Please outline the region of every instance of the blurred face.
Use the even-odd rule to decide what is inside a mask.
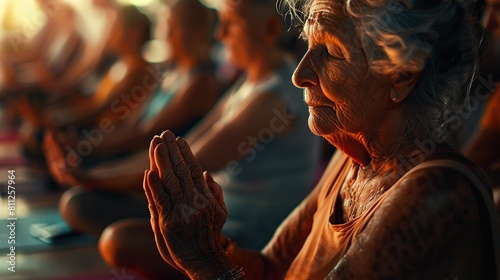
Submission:
[[[187,50],[189,47],[185,34],[189,34],[187,28],[182,24],[182,20],[178,17],[182,16],[176,13],[176,9],[173,9],[168,18],[167,22],[168,30],[166,38],[168,44],[170,48],[171,59],[178,60],[182,56],[183,52]]]
[[[369,137],[380,125],[383,114],[389,103],[389,79],[374,75],[369,68],[364,52],[356,47],[360,45],[354,30],[354,26],[350,20],[342,11],[340,1],[318,0],[313,0],[310,10],[310,15],[304,26],[303,35],[308,42],[308,50],[296,70],[293,77],[294,84],[299,87],[305,88],[304,99],[309,108],[309,126],[313,133],[324,137],[331,143],[340,149],[347,143],[347,139],[358,141],[364,137]]]
[[[223,4],[219,11],[219,24],[216,31],[216,36],[224,45],[232,63],[244,69],[253,61],[263,47],[263,26],[264,24],[262,20],[258,20],[256,16],[252,14],[252,9],[249,9],[249,5],[245,0],[238,4]],[[234,0],[225,0],[229,2],[234,2]]]

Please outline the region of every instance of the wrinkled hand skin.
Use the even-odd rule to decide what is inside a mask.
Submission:
[[[151,216],[151,223],[155,236],[157,246],[164,260],[175,268],[185,273],[193,279],[208,279],[213,278],[231,268],[230,264],[220,243],[222,236],[221,231],[227,217],[227,209],[223,201],[221,189],[207,173],[203,173],[201,168],[195,159],[186,141],[180,137],[176,139],[172,132],[166,131],[160,137],[155,136],[150,145],[150,170],[145,171],[144,182],[144,190],[148,199]]]

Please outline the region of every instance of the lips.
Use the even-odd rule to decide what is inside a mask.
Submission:
[[[304,93],[304,100],[306,104],[310,107],[314,108],[319,107],[327,107],[332,108],[334,107],[330,104],[328,103],[332,103],[317,97],[323,96],[320,94],[312,94],[308,91],[306,90]]]
[[[310,113],[321,114],[332,114],[335,112],[333,108],[329,106],[309,106],[309,111]]]

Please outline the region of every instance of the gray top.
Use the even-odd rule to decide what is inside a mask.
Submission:
[[[257,135],[249,135],[248,139],[239,145],[238,150],[243,157],[238,162],[223,170],[216,175],[223,188],[225,201],[229,212],[228,220],[223,230],[224,234],[235,240],[239,246],[259,250],[265,246],[281,222],[308,194],[311,190],[319,156],[320,138],[312,134],[308,126],[308,106],[304,103],[302,90],[295,87],[290,80],[296,66],[296,62],[289,62],[276,71],[271,77],[257,84],[238,83],[233,89],[223,122],[232,117],[234,113],[239,111],[249,96],[266,93],[273,94],[281,98],[286,105],[286,108],[275,108],[268,125],[262,128]],[[281,131],[285,125],[294,125],[287,134],[279,137],[275,136],[276,132]]]

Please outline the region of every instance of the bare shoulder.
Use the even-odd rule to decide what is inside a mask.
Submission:
[[[478,206],[478,197],[475,190],[477,187],[472,184],[466,177],[457,170],[445,167],[429,167],[411,173],[394,186],[392,191],[384,203],[384,207],[398,206],[399,210],[404,210],[401,214],[405,213],[413,215],[417,214],[425,218],[439,219],[435,214],[442,214],[441,218],[451,218],[451,216],[456,216],[466,220],[474,219],[473,214],[480,214],[476,211]],[[481,177],[480,173],[476,174]]]
[[[295,116],[288,112],[284,100],[277,95],[270,92],[261,93],[249,96],[245,103],[243,104],[241,109],[235,120],[236,123],[251,121],[254,124],[258,124],[259,129],[269,124],[270,120],[277,118],[285,123],[285,125],[289,125]]]
[[[478,196],[475,191],[476,187],[462,174],[454,169],[443,167],[427,168],[416,171],[403,178],[394,188],[375,215],[366,229],[368,234],[374,230],[376,223],[381,222],[387,225],[387,230],[382,242],[389,244],[390,250],[383,252],[398,260],[406,260],[401,267],[395,269],[395,275],[406,276],[412,275],[433,276],[443,273],[443,277],[452,270],[454,265],[460,258],[465,248],[462,243],[473,244],[482,235],[481,224],[481,215]],[[479,256],[473,256],[479,260]]]
[[[373,279],[444,279],[457,274],[457,264],[465,258],[478,261],[469,262],[468,266],[458,266],[458,275],[479,273],[483,268],[484,245],[482,241],[483,232],[479,202],[473,186],[460,172],[453,169],[440,167],[418,170],[403,179],[392,188],[351,247],[333,272],[340,279],[367,277]],[[362,271],[355,270],[359,266],[368,268]]]

